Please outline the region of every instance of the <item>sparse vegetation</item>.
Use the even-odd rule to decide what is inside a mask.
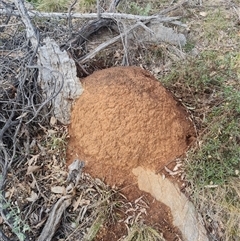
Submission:
[[[0,209],[6,210],[9,212],[5,213],[6,217],[6,219],[10,222],[8,223],[12,223],[12,230],[18,238],[21,241],[27,240],[26,239],[26,232],[30,230],[30,229],[29,225],[25,223],[22,219],[21,214],[19,208],[15,206],[13,208],[10,202],[3,197],[2,193],[0,193]],[[0,176],[0,180],[2,178],[1,174]]]
[[[204,21],[203,27],[204,33],[198,40],[209,44],[205,51],[204,47],[199,56],[190,58],[174,67],[169,74],[165,76],[164,81],[165,85],[178,96],[180,96],[184,105],[188,107],[191,112],[199,134],[197,141],[197,146],[189,152],[186,161],[185,170],[190,186],[188,190],[191,194],[191,198],[199,209],[203,216],[212,240],[238,240],[240,237],[239,229],[240,217],[239,189],[240,151],[240,107],[239,70],[238,38],[234,28],[230,30],[229,28],[230,24],[225,12],[216,9],[214,13],[207,12],[207,16]],[[229,50],[228,45],[230,39],[234,50]]]
[[[127,236],[121,241],[142,241],[146,240],[151,241],[165,241],[165,240],[162,235],[157,232],[154,228],[141,223],[136,222],[133,226],[129,228]]]
[[[97,203],[93,204],[93,215],[95,216],[94,220],[92,224],[88,230],[86,235],[84,236],[84,240],[89,241],[94,240],[96,237],[100,229],[102,228],[104,224],[109,223],[113,224],[118,221],[117,212],[119,209],[123,204],[122,199],[121,201],[121,196],[116,193],[105,186],[103,186],[104,187],[103,189],[97,188],[101,198]]]
[[[230,55],[235,56],[235,53],[228,53],[219,60],[216,52],[208,52],[202,54],[198,59],[194,59],[184,63],[185,69],[180,66],[172,71],[165,79],[166,85],[170,86],[169,88],[175,89],[177,94],[182,91],[186,92],[187,87],[191,96],[187,96],[183,100],[186,105],[196,110],[201,109],[205,111],[198,116],[200,121],[198,124],[204,129],[200,133],[200,137],[201,141],[199,150],[193,155],[194,161],[194,165],[188,167],[190,176],[200,181],[196,184],[202,187],[209,184],[222,184],[226,183],[229,177],[235,176],[235,172],[239,167],[239,155],[240,151],[239,146],[239,115],[240,93],[237,84],[237,75],[231,67],[232,63],[228,60]],[[229,81],[231,78],[231,84]],[[193,115],[195,114],[193,109]]]
[[[34,5],[37,9],[41,11],[52,12],[67,12],[69,7],[70,5],[71,7],[72,1],[70,0],[29,0],[30,3]],[[80,0],[79,2],[78,0],[74,6],[74,9],[79,12],[83,12],[92,11],[96,10],[96,0]]]
[[[105,218],[105,214],[101,213],[99,213],[95,220],[93,222],[90,228],[89,228],[87,233],[84,238],[84,241],[91,241],[95,239],[99,231],[103,225],[105,221],[106,217]]]
[[[147,5],[143,7],[139,5],[139,4],[135,2],[131,2],[130,5],[130,7],[129,12],[133,14],[146,16],[150,14],[151,8],[151,4],[149,3],[147,3]]]

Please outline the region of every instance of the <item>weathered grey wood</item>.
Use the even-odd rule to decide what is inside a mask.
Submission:
[[[18,9],[19,15],[20,15],[23,22],[26,28],[26,31],[27,37],[31,42],[31,43],[35,49],[38,45],[38,41],[37,34],[33,25],[31,22],[30,18],[29,13],[26,8],[22,0],[15,0],[15,4]]]
[[[38,65],[41,66],[39,73],[39,82],[43,91],[45,100],[54,96],[56,97],[52,101],[52,106],[54,115],[61,123],[66,124],[70,124],[70,117],[71,107],[74,100],[82,94],[83,89],[79,80],[77,77],[76,68],[74,61],[70,59],[66,51],[61,51],[59,47],[55,41],[49,38],[45,39],[45,45],[39,48],[38,57]]]
[[[72,47],[75,48],[81,46],[84,42],[88,40],[88,39],[92,34],[96,32],[100,29],[104,27],[107,27],[115,30],[117,28],[114,28],[115,22],[113,19],[105,19],[101,18],[99,19],[90,21],[79,30],[75,37],[71,39],[65,44],[61,46],[61,49],[68,49],[68,47]]]
[[[37,63],[38,63],[39,73],[38,80],[42,88],[43,92],[43,96],[45,100],[51,100],[51,107],[53,110],[54,115],[61,123],[66,124],[70,124],[70,116],[71,106],[74,99],[80,96],[83,91],[79,79],[77,78],[76,67],[74,61],[70,59],[66,51],[61,51],[59,47],[54,40],[48,39],[50,38],[45,39],[45,45],[38,48],[38,37],[27,10],[22,0],[14,0],[17,7],[22,20],[25,24],[27,37],[30,40],[33,47],[37,53],[38,58]]]
[[[121,13],[117,13],[103,12],[105,13],[101,13],[101,18],[105,18],[120,19],[142,21],[157,20],[160,22],[170,22],[176,20],[177,20],[181,17],[168,17],[160,15],[156,15],[146,16],[129,14]],[[55,12],[51,13],[41,12],[31,10],[31,11],[27,12],[30,17],[48,17],[55,18],[53,17],[60,18],[68,18],[70,14],[66,13],[59,13]],[[74,13],[70,15],[73,18],[90,19],[94,19],[98,18],[98,14],[96,13]],[[7,14],[7,13],[4,9],[0,9],[0,14]],[[20,15],[18,11],[13,11],[12,14],[16,16]]]
[[[53,236],[55,233],[57,229],[63,213],[66,209],[71,203],[71,196],[67,195],[69,196],[64,196],[60,198],[56,204],[54,206],[43,229],[39,238],[38,237],[38,241],[51,241]]]

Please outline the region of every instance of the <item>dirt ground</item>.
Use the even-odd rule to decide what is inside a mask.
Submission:
[[[181,236],[178,230],[171,224],[171,214],[168,207],[158,202],[150,196],[138,189],[132,170],[134,168],[141,166],[157,172],[174,160],[184,154],[195,137],[195,131],[187,112],[179,102],[175,100],[171,93],[166,90],[149,72],[137,67],[117,67],[98,71],[82,80],[84,92],[76,102],[72,112],[72,121],[69,130],[70,139],[68,146],[68,164],[77,159],[86,161],[85,171],[94,177],[99,178],[111,186],[120,188],[129,201],[133,202],[142,196],[146,198],[149,207],[144,221],[152,226],[157,226],[167,240],[176,240],[176,236]],[[106,234],[98,240],[118,240],[110,238],[113,229],[106,229]],[[114,232],[118,239],[123,235],[121,226],[119,236],[116,229]]]

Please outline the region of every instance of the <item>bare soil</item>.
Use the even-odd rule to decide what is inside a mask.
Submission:
[[[69,130],[70,138],[68,146],[68,165],[77,158],[86,162],[86,167],[85,171],[94,177],[99,178],[111,186],[116,186],[121,188],[123,194],[132,202],[141,196],[145,197],[149,206],[148,213],[144,219],[146,223],[155,227],[164,234],[164,237],[169,241],[174,240],[182,234],[172,225],[172,216],[167,206],[155,200],[149,195],[143,192],[138,189],[132,169],[140,166],[148,168],[156,172],[160,170],[166,165],[184,154],[187,150],[189,146],[195,138],[195,131],[193,126],[186,111],[183,107],[149,72],[137,67],[117,67],[98,71],[82,80],[84,92],[74,105],[72,112],[71,124]],[[104,228],[97,240],[116,240],[124,235],[122,225],[113,231],[117,238],[113,238],[112,229]]]

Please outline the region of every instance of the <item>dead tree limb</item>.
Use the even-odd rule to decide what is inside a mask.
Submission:
[[[61,48],[62,50],[66,50],[70,47],[75,48],[80,46],[86,41],[87,41],[90,36],[94,33],[95,33],[101,28],[105,27],[110,28],[116,30],[116,28],[114,28],[115,22],[114,20],[110,19],[103,19],[102,18],[95,20],[91,21],[86,25],[81,28],[78,32],[74,38],[70,39],[67,43],[62,45]]]
[[[117,13],[103,12],[105,13],[101,13],[101,18],[105,18],[109,19],[110,18],[115,19],[134,20],[141,21],[152,20],[156,20],[160,22],[169,22],[180,19],[180,15],[179,17],[166,17],[162,15],[156,15],[146,16],[129,14],[121,13]],[[38,17],[57,18],[67,18],[69,17],[68,13],[50,13],[34,11],[30,10],[32,11],[28,11],[29,18],[30,17]],[[98,18],[98,13],[74,13],[70,16],[73,18],[88,19],[94,19]],[[11,13],[16,16],[20,16],[20,15],[19,11],[15,10]],[[2,9],[0,9],[0,14],[7,14],[6,10]]]
[[[27,37],[31,42],[32,46],[35,48],[37,48],[38,44],[38,39],[36,31],[31,22],[30,17],[26,8],[22,0],[15,0],[15,4],[18,9],[19,14],[26,28],[26,31]]]
[[[92,58],[99,52],[108,46],[112,44],[128,34],[134,29],[139,26],[142,26],[140,25],[142,24],[138,23],[134,25],[128,30],[126,32],[119,35],[109,40],[104,43],[101,44],[97,47],[91,52],[85,56],[79,61],[81,65],[82,64],[86,62],[90,59]]]
[[[39,238],[38,237],[38,241],[51,241],[53,236],[55,233],[57,229],[63,213],[66,209],[71,203],[71,196],[64,196],[60,198],[54,206],[43,229],[41,234]]]

